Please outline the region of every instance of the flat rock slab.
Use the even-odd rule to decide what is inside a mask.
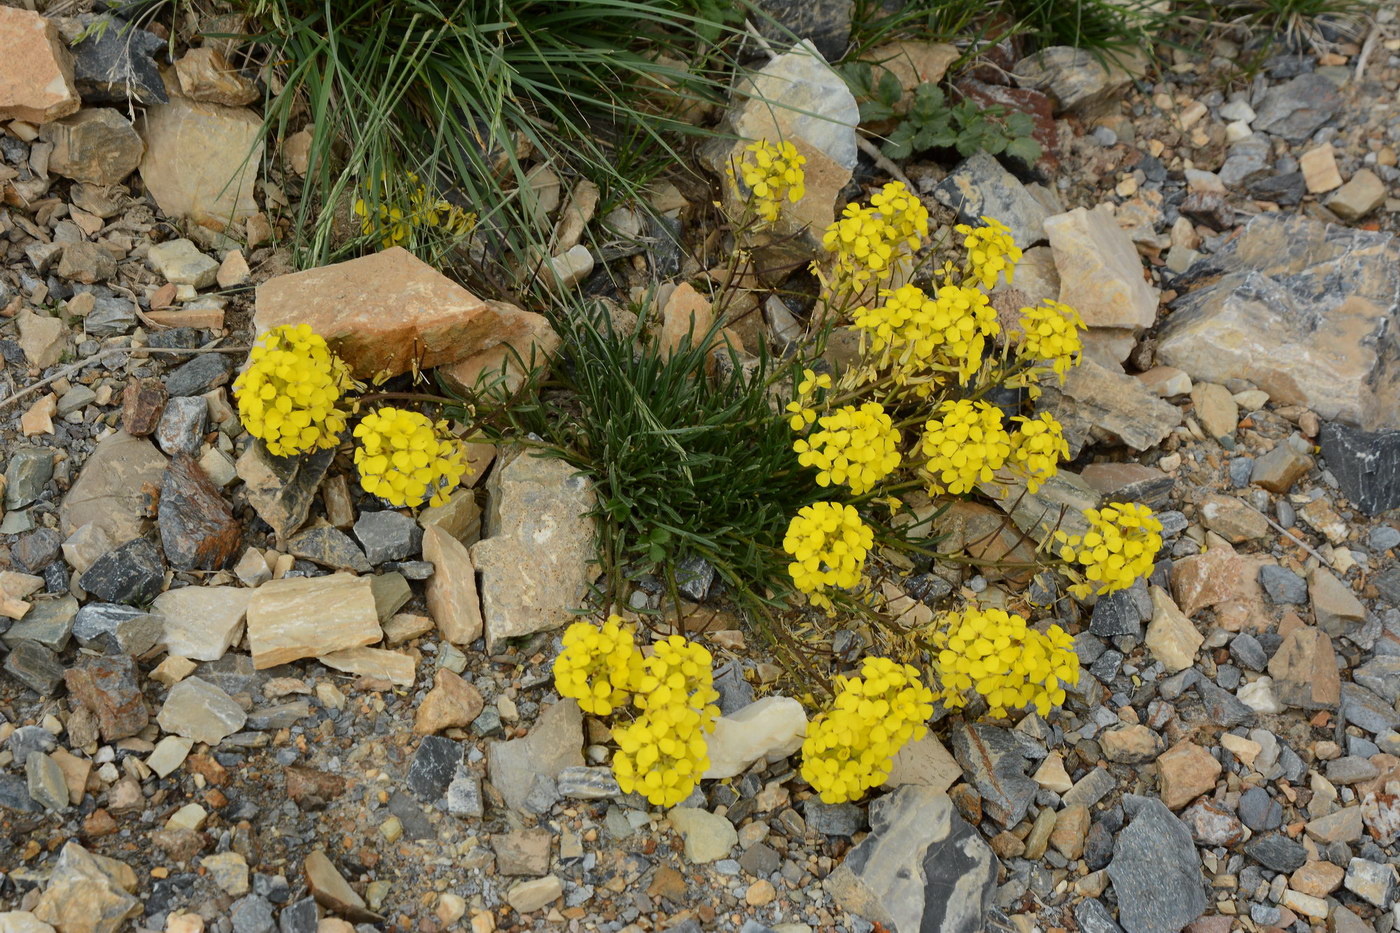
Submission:
[[[315,578],[288,578],[265,583],[256,590],[247,607],[247,630],[254,666],[263,669],[303,658],[315,657],[344,649],[368,646],[383,639],[369,579],[339,573]]]
[[[294,533],[306,520],[317,491],[326,474],[335,453],[334,448],[314,452],[300,457],[276,457],[269,453],[262,441],[254,441],[237,460],[236,473],[245,485],[249,503],[282,540]]]
[[[1118,898],[1121,925],[1130,933],[1176,933],[1203,913],[1207,906],[1199,857],[1189,830],[1162,802],[1150,798],[1141,805],[1128,827],[1120,833],[1115,843],[1113,860],[1107,870]]]
[[[977,831],[958,815],[950,797],[929,787],[910,784],[876,800],[870,807],[871,832],[826,879],[824,887],[844,909],[900,933],[975,933],[985,928],[984,916],[996,889],[999,862]]]
[[[142,534],[146,525],[147,493],[143,488],[159,489],[168,462],[150,441],[120,431],[100,441],[84,463],[82,470],[64,500],[60,509],[61,528],[69,536],[83,526],[93,522],[103,528],[114,543],[121,544]]]
[[[1112,370],[1087,357],[1068,372],[1064,384],[1049,381],[1042,385],[1043,397],[1040,409],[1048,412],[1061,422],[1072,459],[1077,456],[1085,445],[1096,440],[1119,440],[1136,451],[1146,450],[1160,443],[1182,420],[1181,410],[1158,397],[1139,380]]]
[[[413,367],[429,368],[452,363],[507,341],[527,336],[529,321],[517,307],[483,300],[398,246],[368,256],[310,270],[275,277],[257,287],[254,329],[259,333],[284,324],[308,324],[331,344],[358,378],[399,375]]]
[[[255,591],[231,586],[190,586],[165,592],[155,599],[151,609],[163,619],[163,641],[170,654],[199,661],[216,661],[242,638],[246,610]]]
[[[36,12],[0,6],[0,47],[6,50],[0,65],[0,120],[22,120],[41,124],[77,112],[81,104],[74,82],[74,59],[61,39],[53,21]]]
[[[512,809],[522,812],[538,777],[556,780],[565,768],[585,766],[583,755],[582,715],[577,703],[570,699],[558,702],[544,709],[529,733],[523,738],[506,741],[492,741],[487,746],[488,777]]]
[[[1157,361],[1182,369],[1196,379],[1223,384],[1230,379],[1248,380],[1267,393],[1277,405],[1306,405],[1325,419],[1337,419],[1369,430],[1400,429],[1400,242],[1388,234],[1325,224],[1306,218],[1262,215],[1253,219],[1231,243],[1190,270],[1193,279],[1215,278],[1179,298],[1161,333]]]
[[[1329,423],[1322,426],[1320,437],[1321,452],[1345,496],[1366,515],[1373,516],[1400,506],[1400,430],[1377,432],[1362,431],[1344,424]]]
[[[148,107],[138,126],[147,148],[139,168],[145,187],[167,216],[222,226],[243,221],[259,210],[253,193],[262,160],[261,118],[250,110],[177,98],[169,102]]]
[[[488,653],[496,651],[504,639],[555,628],[571,620],[595,574],[594,553],[595,520],[588,514],[596,501],[592,483],[563,461],[522,453],[498,467],[489,486],[490,506],[486,538],[472,547],[470,557],[481,576],[481,595]]]
[[[243,728],[247,719],[246,713],[225,691],[197,676],[191,676],[172,687],[157,717],[162,730],[216,747],[224,738]]]

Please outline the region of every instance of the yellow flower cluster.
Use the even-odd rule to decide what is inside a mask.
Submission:
[[[1023,617],[998,609],[969,606],[960,611],[947,613],[933,624],[932,642],[940,685],[939,697],[949,709],[966,706],[966,691],[973,689],[985,698],[993,718],[1004,718],[1008,710],[1021,709],[1033,703],[1041,717],[1065,700],[1064,684],[1075,685],[1079,678],[1079,667],[1071,636],[1054,624],[1043,633],[1031,628]]]
[[[796,203],[805,195],[804,172],[802,167],[807,162],[791,142],[771,143],[766,139],[755,142],[746,147],[753,159],[745,158],[738,167],[743,183],[750,191],[751,203],[757,215],[769,223],[777,222],[783,202]]]
[[[926,422],[920,448],[926,460],[923,470],[928,480],[930,493],[934,495],[945,493],[962,494],[970,491],[980,482],[990,481],[1012,454],[1012,440],[1004,427],[1000,410],[986,402],[963,399],[945,401],[938,410],[938,417]]]
[[[1083,511],[1091,529],[1083,535],[1072,535],[1057,530],[1055,537],[1061,544],[1059,555],[1067,564],[1078,565],[1087,581],[1070,586],[1070,592],[1082,599],[1095,589],[1101,594],[1124,589],[1152,572],[1155,557],[1162,545],[1162,525],[1150,508],[1140,503],[1110,503],[1099,509],[1087,509]]]
[[[313,450],[335,447],[346,426],[349,414],[341,396],[353,386],[347,367],[309,325],[283,325],[261,334],[250,351],[248,367],[233,383],[241,421],[250,434],[263,440],[273,456],[294,456]]]
[[[1041,305],[1021,309],[1018,353],[1023,357],[1049,363],[1062,385],[1068,369],[1079,364],[1082,354],[1082,342],[1079,332],[1085,329],[1085,324],[1076,309],[1055,300],[1044,299]]]
[[[797,589],[806,594],[813,605],[831,609],[833,604],[825,591],[830,588],[849,588],[855,586],[860,580],[866,556],[873,544],[873,531],[863,523],[856,509],[852,506],[834,502],[818,502],[802,508],[789,524],[783,543],[784,550],[795,559],[787,567]]]
[[[635,704],[645,712],[634,723],[613,732],[620,748],[613,758],[613,769],[622,791],[642,793],[652,804],[669,808],[688,797],[709,765],[705,734],[712,730],[719,711],[713,702],[719,698],[714,688],[710,654],[704,647],[677,634],[655,644],[654,651],[642,664],[632,683]]]
[[[964,236],[963,246],[967,249],[966,272],[970,281],[979,281],[984,288],[992,288],[1000,274],[1004,273],[1006,282],[1011,283],[1015,267],[1023,253],[1015,244],[1009,229],[998,221],[985,216],[981,218],[985,225],[975,228],[965,224],[957,225],[954,229]]]
[[[584,713],[601,716],[609,714],[626,703],[641,672],[642,658],[636,647],[632,627],[624,625],[620,617],[612,614],[601,627],[583,621],[572,624],[563,635],[563,649],[554,663],[554,682],[559,695],[576,699]]]
[[[820,430],[794,441],[793,448],[798,454],[799,464],[818,469],[817,484],[824,487],[833,483],[848,485],[854,495],[862,495],[895,469],[902,459],[899,450],[900,434],[881,404],[870,402],[859,407],[846,406],[822,417],[819,422]]]
[[[841,216],[824,233],[823,246],[834,254],[838,289],[858,291],[871,281],[885,278],[900,253],[916,251],[928,229],[928,213],[916,197],[901,182],[887,184],[873,199],[871,206],[863,207],[854,203],[847,204]]]
[[[441,229],[455,236],[463,236],[471,231],[477,219],[475,214],[464,210],[444,199],[430,199],[426,188],[415,173],[409,172],[405,175],[412,187],[409,192],[407,209],[383,202],[388,196],[387,178],[381,175],[384,192],[377,209],[372,207],[365,197],[357,198],[353,206],[353,213],[360,221],[362,233],[366,235],[377,234],[383,248],[400,245],[407,240],[415,228],[426,226]]]
[[[830,709],[818,715],[809,726],[803,745],[802,777],[819,793],[823,803],[834,804],[858,799],[887,780],[894,756],[908,741],[922,737],[926,731],[925,723],[932,713],[933,693],[923,685],[916,668],[884,658],[866,657],[858,677],[838,678],[838,691]]]
[[[370,494],[378,496],[399,507],[415,507],[427,500],[434,506],[442,504],[459,483],[467,468],[464,448],[458,439],[448,434],[446,421],[435,423],[421,413],[389,407],[384,407],[365,416],[353,431],[361,443],[355,448],[354,457],[363,489]]]
[[[797,385],[798,398],[787,405],[786,410],[793,416],[788,420],[792,431],[800,431],[814,422],[816,418],[816,412],[812,405],[817,389],[830,389],[832,385],[832,377],[828,374],[817,375],[812,369],[804,369],[803,378]]]
[[[870,339],[872,351],[880,355],[883,365],[892,365],[906,377],[924,371],[932,364],[954,367],[964,383],[981,364],[986,339],[1000,332],[995,313],[984,293],[975,288],[952,285],[942,286],[932,298],[916,285],[904,285],[894,289],[881,291],[886,303],[874,309],[860,307],[853,314],[854,325]]]
[[[1043,413],[1034,419],[1016,415],[1011,420],[1020,424],[1010,436],[1012,449],[1008,464],[1026,479],[1028,491],[1033,494],[1038,491],[1042,484],[1057,473],[1059,461],[1069,458],[1069,449],[1059,422],[1051,414]]]

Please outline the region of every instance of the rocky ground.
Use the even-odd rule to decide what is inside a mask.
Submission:
[[[967,73],[962,88],[1036,113],[1047,152],[1026,184],[988,157],[902,167],[940,218],[999,217],[1028,250],[1006,304],[1059,296],[1090,323],[1092,358],[1044,398],[1072,437],[1076,463],[1010,516],[1030,528],[1048,511],[1135,498],[1160,512],[1169,540],[1151,581],[1084,610],[1062,599],[1054,611],[1075,636],[1085,674],[1064,710],[1007,725],[939,715],[931,736],[902,753],[888,789],[862,805],[822,806],[796,774],[801,708],[770,693],[774,674],[722,611],[703,637],[718,656],[724,718],[712,745],[712,778],[684,806],[658,813],[611,782],[602,729],[553,693],[548,662],[590,571],[589,488],[559,463],[478,447],[472,486],[416,516],[384,510],[359,492],[345,456],[314,456],[292,470],[249,444],[230,408],[229,379],[256,327],[303,319],[342,341],[358,370],[443,365],[465,382],[513,345],[549,344],[538,315],[483,302],[398,249],[329,269],[291,275],[279,215],[292,177],[234,177],[256,129],[255,89],[206,47],[189,51],[163,79],[154,63],[162,38],[64,48],[83,24],[0,6],[0,233],[0,450],[4,465],[0,567],[0,931],[106,931],[519,930],[928,931],[1391,930],[1400,925],[1400,518],[1400,30],[1388,9],[1361,42],[1274,56],[1251,81],[1226,78],[1242,50],[1222,39],[1195,53],[1174,50],[1138,79],[1059,49]],[[660,280],[663,324],[704,308],[705,250],[681,252],[630,211],[594,218],[598,192],[543,179],[541,209],[558,217],[560,283],[616,296]],[[885,589],[890,614],[927,612],[963,595],[1014,602],[1017,586],[941,568],[943,585]],[[805,129],[832,164],[808,188],[853,197],[880,172],[831,126]],[[681,178],[654,194],[664,231],[704,244],[710,193]],[[967,506],[951,539],[970,548],[1004,526],[994,509]],[[780,56],[769,68],[798,68],[832,109],[854,111],[806,62]],[[779,338],[803,311],[767,302],[766,325]],[[426,292],[433,315],[401,313]]]

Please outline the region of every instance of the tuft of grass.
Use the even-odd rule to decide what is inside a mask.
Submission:
[[[1187,5],[1184,11],[1193,21],[1206,23],[1216,28],[1239,30],[1252,37],[1263,39],[1262,49],[1270,50],[1278,42],[1291,49],[1323,48],[1339,40],[1360,41],[1365,35],[1367,22],[1380,6],[1375,0],[1228,0],[1218,3],[1198,1]]]
[[[789,428],[770,403],[770,386],[797,366],[763,356],[747,367],[718,339],[719,325],[688,337],[668,355],[653,339],[639,343],[615,331],[606,317],[582,312],[554,321],[562,342],[552,378],[508,411],[514,434],[534,434],[549,450],[593,478],[598,493],[599,550],[613,600],[625,598],[627,581],[649,573],[662,578],[675,596],[675,567],[688,558],[701,557],[713,566],[736,603],[750,609],[777,605],[792,590],[781,541],[791,516],[803,506],[824,497],[812,471],[797,464]]]

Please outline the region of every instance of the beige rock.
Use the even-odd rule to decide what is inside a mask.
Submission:
[[[1168,366],[1158,366],[1137,375],[1136,378],[1161,398],[1171,398],[1189,393],[1193,386],[1190,376],[1180,369]]]
[[[1056,815],[1054,826],[1048,842],[1066,858],[1072,860],[1078,859],[1082,855],[1085,841],[1091,820],[1088,807],[1082,804],[1076,804],[1065,808]]]
[[[411,687],[416,677],[416,661],[411,655],[401,652],[369,647],[354,647],[316,656],[318,661],[330,667],[348,673],[388,681],[396,686]]]
[[[1062,755],[1058,752],[1052,752],[1031,777],[1041,787],[1061,795],[1067,792],[1074,784],[1065,767]]]
[[[494,303],[495,311],[507,321],[506,330],[519,335],[472,354],[458,362],[439,367],[439,373],[455,391],[511,395],[520,389],[529,370],[546,367],[560,345],[560,340],[544,315],[520,310],[503,303]]]
[[[931,731],[921,739],[906,743],[895,756],[885,786],[891,789],[908,784],[924,785],[939,793],[943,793],[963,776],[962,767]]]
[[[1222,771],[1222,765],[1203,748],[1189,741],[1185,741],[1168,750],[1157,759],[1159,790],[1162,801],[1172,810],[1179,810],[1197,797],[1214,790],[1216,779]]]
[[[1341,187],[1343,182],[1335,160],[1332,144],[1328,143],[1304,153],[1299,159],[1299,166],[1303,173],[1307,190],[1315,194],[1326,192]]]
[[[146,188],[166,215],[190,220],[220,229],[249,217],[259,209],[253,196],[262,158],[261,118],[251,111],[176,97],[166,104],[149,106],[138,128],[147,146],[139,170]]]
[[[260,96],[256,86],[239,72],[217,48],[207,46],[190,50],[175,63],[175,72],[182,94],[191,100],[235,107],[241,107],[252,103]]]
[[[1044,408],[1062,423],[1073,458],[1092,439],[1102,437],[1119,439],[1134,450],[1146,450],[1157,445],[1182,421],[1181,409],[1164,401],[1137,379],[1111,369],[1092,359],[1085,358],[1071,370],[1062,386],[1052,381],[1042,384]]]
[[[514,306],[480,299],[399,246],[360,258],[270,279],[257,287],[254,330],[260,332],[284,324],[306,323],[330,342],[359,378],[401,374],[414,366],[430,368],[456,362],[504,343],[528,337],[534,319]]]
[[[453,537],[467,545],[475,543],[480,537],[482,513],[471,490],[463,488],[454,491],[443,505],[426,507],[419,513],[419,522],[425,529],[432,525],[440,527]]]
[[[596,212],[600,197],[600,190],[592,181],[580,178],[575,185],[560,213],[560,218],[554,230],[554,236],[551,246],[556,255],[566,253],[579,245],[584,231]]]
[[[120,183],[137,168],[144,153],[144,143],[128,119],[116,110],[109,108],[89,108],[49,124],[42,130],[41,137],[54,145],[48,168],[56,174],[82,182],[98,185],[112,185]]]
[[[194,739],[175,735],[167,735],[160,740],[145,761],[146,765],[160,777],[164,778],[175,771],[186,759],[194,744]]]
[[[1289,887],[1295,890],[1313,897],[1324,898],[1341,887],[1345,874],[1345,869],[1326,861],[1311,860],[1293,873],[1289,880]]]
[[[164,592],[154,600],[151,610],[164,618],[163,642],[170,654],[200,661],[216,661],[241,640],[247,608],[255,591],[231,586],[189,586]]]
[[[165,933],[203,933],[205,926],[204,920],[199,914],[180,912],[169,916],[166,922]]]
[[[481,575],[482,612],[488,652],[494,652],[503,639],[558,627],[571,619],[594,575],[594,519],[588,515],[595,503],[592,484],[564,461],[519,452],[514,458],[497,464],[489,485],[491,504],[487,537],[471,547],[471,560]]]
[[[1244,581],[1243,563],[1226,540],[1215,534],[1208,534],[1206,552],[1182,559],[1173,565],[1171,577],[1172,593],[1181,612],[1190,617],[1203,608],[1211,607],[1237,596],[1242,592]]]
[[[1221,495],[1211,495],[1201,502],[1200,515],[1206,528],[1233,543],[1239,543],[1268,536],[1271,530],[1266,518],[1247,503],[1233,496]]]
[[[62,933],[116,933],[124,927],[126,921],[141,914],[142,901],[133,896],[137,884],[135,874],[130,867],[118,860],[90,853],[76,842],[68,842],[53,867],[49,882],[33,911],[35,918],[53,925]]]
[[[528,914],[542,909],[560,898],[563,893],[562,882],[555,875],[551,874],[541,878],[520,882],[511,887],[506,893],[506,901],[517,913]]]
[[[21,619],[29,610],[30,604],[24,601],[29,596],[42,587],[44,582],[42,577],[10,571],[0,571],[0,615],[13,619]]]
[[[1358,806],[1351,806],[1312,820],[1306,824],[1305,831],[1310,838],[1321,845],[1325,846],[1335,842],[1354,843],[1361,838],[1363,831],[1362,807]]]
[[[1100,734],[1099,741],[1105,757],[1110,761],[1129,764],[1142,764],[1156,759],[1163,749],[1164,743],[1157,733],[1140,724],[1130,724],[1110,729]]]
[[[323,656],[342,649],[366,646],[380,641],[382,637],[370,581],[345,573],[338,573],[322,577],[281,579],[265,583],[256,590],[247,608],[248,640],[256,669],[264,669],[302,658]]]
[[[66,496],[60,509],[61,526],[65,534],[71,535],[83,526],[92,524],[101,528],[116,546],[141,535],[147,526],[145,485],[159,488],[166,468],[166,459],[149,440],[118,431],[100,441],[83,465],[81,472]]]
[[[1239,409],[1228,389],[1215,383],[1197,382],[1191,390],[1191,398],[1195,408],[1195,414],[1209,437],[1214,438],[1233,436],[1239,422]]]
[[[425,697],[415,714],[414,731],[421,735],[434,734],[451,727],[467,727],[480,715],[484,707],[484,701],[476,688],[448,669],[439,669],[435,675],[434,686]]]
[[[151,673],[151,678],[170,687],[187,677],[198,667],[195,661],[172,655],[166,657]]]
[[[309,889],[316,902],[330,911],[341,914],[355,922],[377,922],[380,918],[366,907],[364,899],[353,889],[336,868],[324,851],[318,849],[312,852],[303,862],[303,872]]]
[[[39,398],[21,415],[20,424],[22,434],[27,437],[54,433],[52,420],[57,410],[58,397],[54,394],[50,393]]]
[[[468,548],[439,525],[431,524],[424,528],[423,543],[423,558],[434,565],[434,573],[429,579],[426,593],[429,612],[444,638],[453,644],[468,645],[481,636],[483,629],[481,606],[476,584],[475,569]]]
[[[1153,617],[1147,628],[1145,642],[1155,659],[1161,661],[1168,670],[1174,673],[1192,666],[1197,652],[1205,637],[1200,633],[1167,593],[1159,587],[1153,586],[1150,591],[1153,608]]]
[[[1316,622],[1319,628],[1334,637],[1350,633],[1352,627],[1364,621],[1365,609],[1349,587],[1325,568],[1316,567],[1308,574],[1309,594]]]
[[[771,763],[782,760],[800,748],[806,732],[807,718],[801,703],[789,697],[771,696],[759,700],[715,721],[714,732],[709,736],[710,768],[703,774],[706,779],[730,778],[741,773],[761,758]]]
[[[1059,300],[1075,308],[1089,327],[1146,328],[1155,322],[1159,293],[1144,280],[1142,262],[1130,239],[1118,225],[1110,210],[1079,208],[1050,218],[1043,222],[1061,281]]]
[[[67,344],[67,329],[59,318],[39,315],[25,308],[18,316],[19,344],[31,364],[40,369],[45,369],[59,361]]]
[[[386,645],[394,647],[419,637],[433,630],[434,626],[433,620],[427,616],[408,613],[397,613],[383,624]]]
[[[1327,207],[1341,219],[1355,222],[1380,207],[1385,201],[1387,194],[1386,186],[1377,175],[1368,169],[1361,169],[1327,201]]]
[[[231,250],[221,262],[216,274],[216,281],[220,288],[226,289],[245,284],[250,280],[250,270],[241,250]]]
[[[661,312],[662,324],[658,345],[665,353],[669,354],[679,349],[683,340],[689,339],[693,345],[706,333],[713,323],[713,313],[710,301],[698,292],[688,283],[683,282],[674,289]]]
[[[862,55],[861,60],[874,63],[874,80],[879,81],[883,72],[892,73],[900,83],[901,97],[893,108],[896,113],[906,113],[913,103],[914,93],[922,83],[939,84],[949,67],[961,54],[955,45],[915,40],[900,40],[883,44]]]
[[[69,792],[70,803],[76,807],[83,801],[87,780],[92,768],[93,762],[89,759],[80,757],[61,747],[51,752],[49,756],[53,762],[57,764],[62,773]]]
[[[1336,709],[1340,701],[1340,680],[1333,646],[1327,633],[1315,627],[1300,625],[1284,635],[1281,645],[1269,661],[1268,670],[1274,681],[1274,690],[1279,700],[1285,704],[1309,710]]]
[[[0,58],[0,121],[21,120],[40,125],[79,111],[81,102],[74,84],[73,57],[63,42],[53,21],[35,12],[10,6],[0,6],[0,48],[6,51]]]

